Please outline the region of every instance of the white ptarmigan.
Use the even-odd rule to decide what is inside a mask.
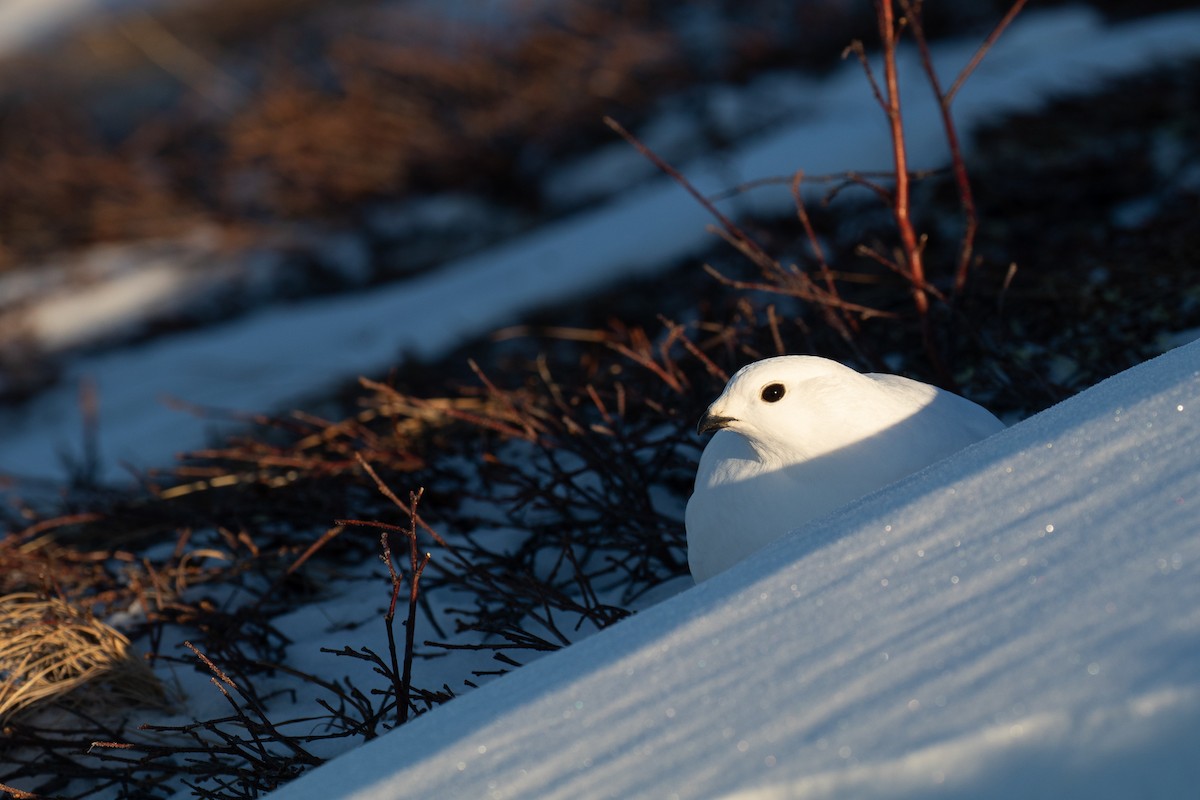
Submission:
[[[687,505],[685,518],[690,571],[697,582],[703,581],[806,522],[914,472],[1004,428],[1003,423],[981,406],[937,387],[892,374],[864,374],[822,357],[796,355],[767,358],[741,368],[699,421],[698,432],[716,431],[701,456],[693,494]]]

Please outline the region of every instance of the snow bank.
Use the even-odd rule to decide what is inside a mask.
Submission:
[[[404,797],[627,798],[1183,797],[1194,794],[1200,775],[1193,748],[1200,735],[1200,422],[1200,345],[1192,344],[1139,366],[795,533],[720,575],[623,623],[499,679],[333,761],[271,795],[277,800],[320,798],[387,800]]]

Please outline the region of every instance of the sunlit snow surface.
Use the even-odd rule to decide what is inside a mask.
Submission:
[[[675,184],[664,178],[640,184],[601,206],[445,266],[430,275],[366,293],[277,307],[225,324],[162,338],[143,346],[79,359],[68,366],[59,387],[42,393],[28,409],[0,413],[0,474],[62,478],[61,451],[80,452],[78,382],[92,378],[99,390],[99,448],[106,479],[120,478],[119,462],[142,468],[167,465],[177,452],[203,446],[207,424],[164,406],[164,397],[249,412],[288,408],[301,398],[362,374],[381,374],[405,352],[436,357],[469,337],[485,334],[537,308],[577,298],[627,276],[659,270],[712,244],[707,213]],[[1124,72],[1200,53],[1200,13],[1188,12],[1108,26],[1090,11],[1066,10],[1022,15],[955,100],[955,111],[964,129],[999,114],[1038,107],[1056,92],[1080,91]],[[886,125],[857,64],[849,63],[814,85],[809,112],[720,159],[683,165],[685,173],[708,193],[748,180],[787,174],[800,167],[811,175],[887,167]],[[945,154],[937,115],[913,53],[905,52],[902,67],[910,165],[918,169],[944,163]],[[947,81],[974,53],[977,40],[939,43],[934,56]],[[784,214],[792,202],[785,188],[738,199]],[[74,331],[80,320],[63,315],[64,328]],[[630,164],[642,158],[629,148]],[[51,337],[54,322],[43,320]]]
[[[1190,797],[1200,784],[1200,558],[1200,346],[1194,343],[1120,375],[767,548],[725,573],[559,653],[552,654],[331,762],[272,795],[277,800],[429,798],[661,798]]]

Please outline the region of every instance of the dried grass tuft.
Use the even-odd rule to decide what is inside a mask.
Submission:
[[[94,713],[110,709],[118,711],[134,706],[162,707],[167,705],[166,695],[157,677],[132,651],[129,640],[121,633],[97,618],[59,598],[46,598],[30,593],[17,593],[0,597],[0,725],[16,716],[57,703],[85,704]]]

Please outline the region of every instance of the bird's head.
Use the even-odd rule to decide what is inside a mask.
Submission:
[[[766,461],[788,462],[805,459],[836,448],[857,437],[858,431],[850,429],[855,407],[861,402],[861,393],[871,391],[871,381],[853,370],[834,361],[814,356],[782,356],[765,359],[743,367],[730,380],[721,394],[709,407],[697,426],[698,432],[728,430],[745,436],[759,457]]]

